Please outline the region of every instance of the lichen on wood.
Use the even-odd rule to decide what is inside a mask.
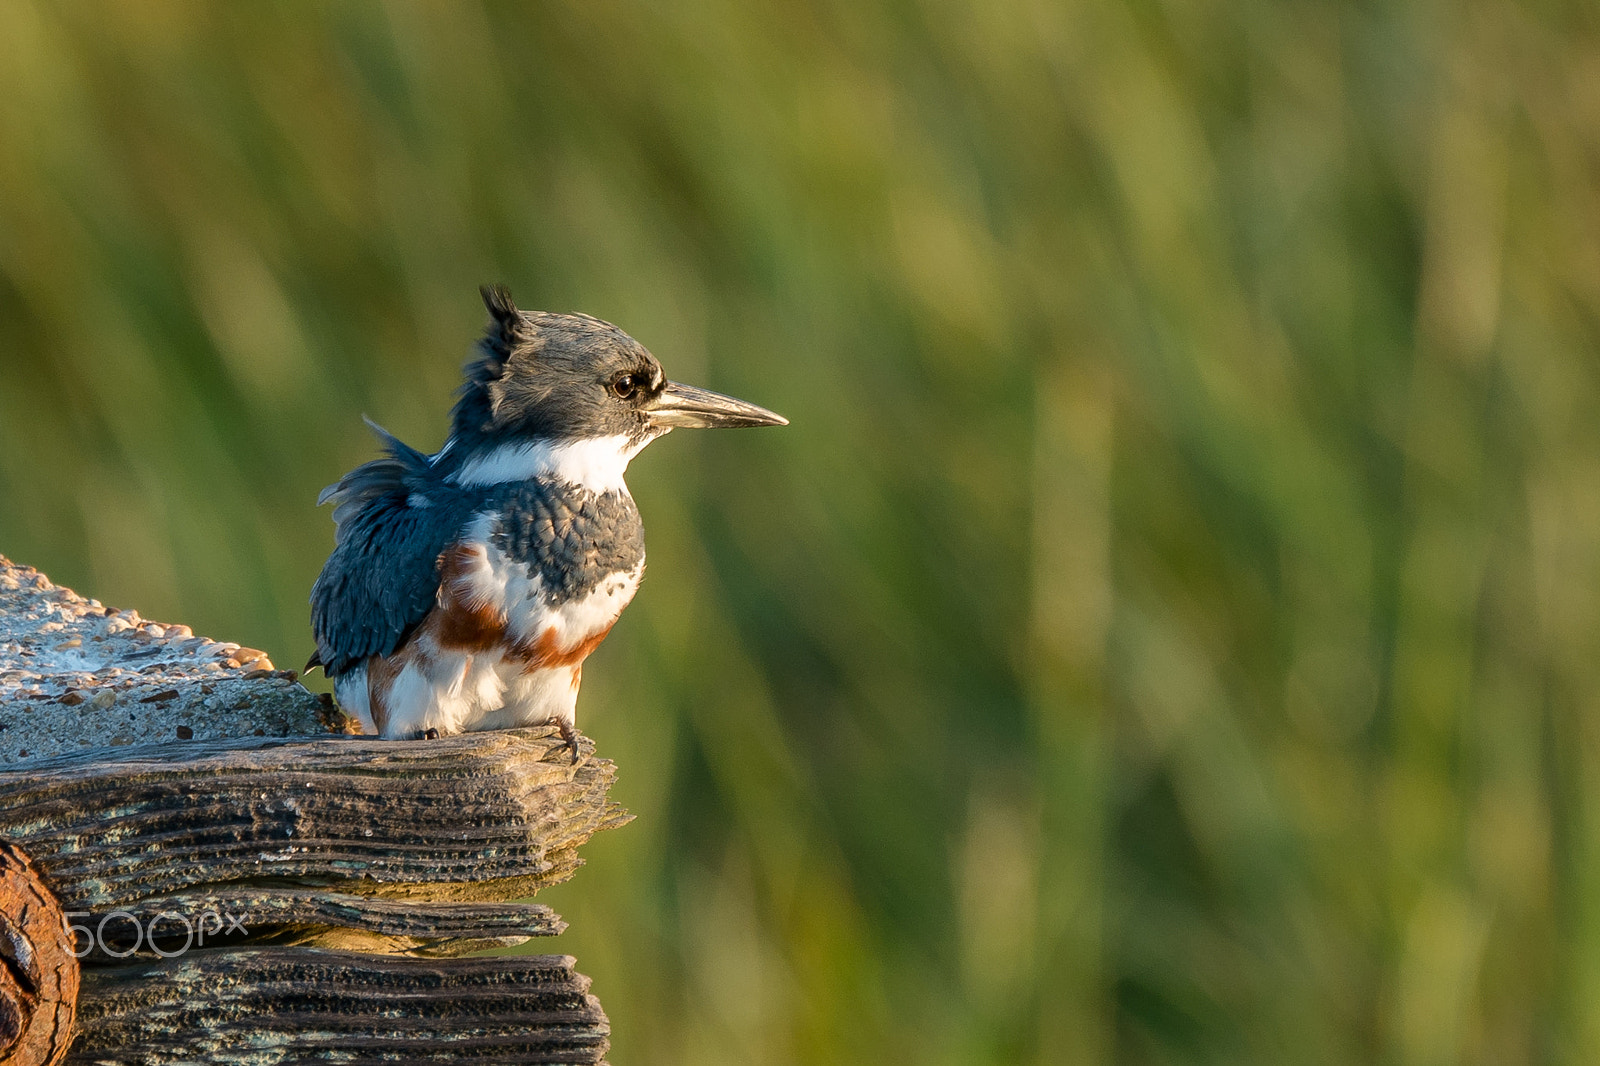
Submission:
[[[156,623],[140,617],[137,611],[112,609],[51,582],[44,574],[0,556],[0,766],[21,765],[80,750],[172,741],[356,732],[355,723],[332,705],[298,685],[293,671],[277,669],[263,651],[195,636],[187,626]]]

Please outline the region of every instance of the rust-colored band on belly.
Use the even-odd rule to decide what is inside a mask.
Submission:
[[[419,634],[426,632],[440,649],[457,649],[473,652],[487,651],[500,646],[505,637],[507,620],[504,611],[491,604],[474,604],[461,594],[470,581],[470,573],[485,558],[482,546],[474,544],[455,544],[439,556],[440,590],[438,606],[430,612],[419,629]]]
[[[555,627],[546,627],[534,642],[520,642],[508,650],[508,657],[516,657],[523,661],[527,672],[547,668],[577,666],[604,641],[614,623],[564,650],[559,646]]]
[[[499,606],[474,603],[469,595],[473,574],[484,566],[484,548],[475,544],[456,544],[442,552],[438,559],[440,582],[437,602],[402,646],[388,656],[371,656],[367,663],[369,709],[378,732],[383,732],[391,716],[390,697],[393,684],[407,665],[413,665],[427,677],[439,667],[439,653],[496,654],[521,665],[525,674],[548,669],[571,668],[573,688],[577,688],[582,662],[603,642],[615,622],[567,647],[561,646],[555,626],[545,626],[535,639],[515,641],[510,636],[506,614]]]

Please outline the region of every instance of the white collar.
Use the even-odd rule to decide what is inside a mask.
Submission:
[[[614,491],[627,492],[624,476],[628,463],[653,437],[637,440],[624,434],[559,442],[545,440],[503,444],[466,461],[445,480],[465,486],[484,486],[528,480],[540,477],[552,477],[599,494]],[[453,439],[441,449],[440,457],[454,444]]]

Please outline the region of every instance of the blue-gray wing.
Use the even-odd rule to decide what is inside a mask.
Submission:
[[[439,582],[437,563],[440,553],[457,538],[470,512],[456,494],[444,491],[427,477],[428,458],[374,427],[384,439],[389,455],[361,466],[324,492],[318,502],[333,502],[337,526],[336,545],[313,588],[311,597],[313,633],[318,647],[310,665],[321,664],[329,677],[336,677],[372,656],[394,653],[434,605]],[[425,506],[415,505],[425,489]]]

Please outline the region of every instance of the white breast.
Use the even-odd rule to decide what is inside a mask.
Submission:
[[[568,649],[610,628],[638,590],[644,567],[643,560],[630,571],[618,572],[603,579],[598,586],[586,594],[555,605],[546,603],[544,579],[527,564],[507,557],[488,537],[494,517],[487,514],[478,516],[465,539],[482,547],[474,566],[459,578],[455,592],[475,607],[490,607],[504,614],[512,641],[533,644],[553,628],[556,647]]]

